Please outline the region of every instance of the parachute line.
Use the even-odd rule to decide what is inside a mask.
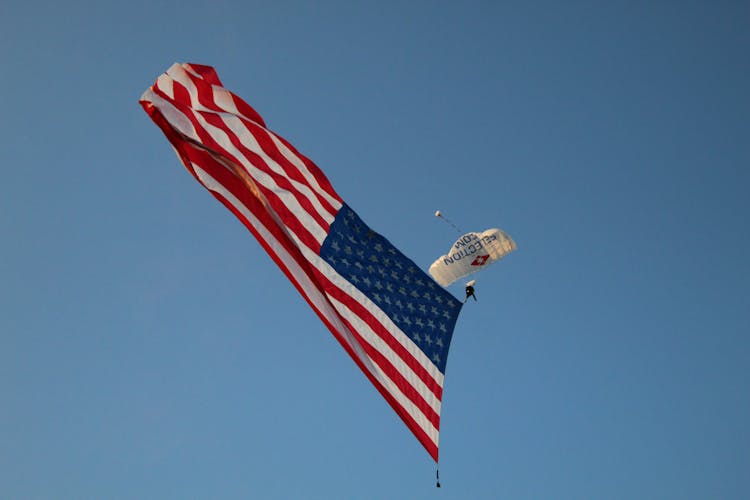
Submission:
[[[463,234],[463,231],[459,228],[450,220],[444,216],[443,216],[442,212],[438,210],[438,211],[435,212],[435,216],[441,219],[447,223],[460,234]]]

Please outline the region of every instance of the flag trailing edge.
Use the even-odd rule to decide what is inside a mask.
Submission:
[[[381,235],[370,229],[336,192],[322,171],[284,139],[268,129],[262,117],[242,99],[225,89],[213,67],[188,63],[172,65],[141,97],[140,104],[165,135],[188,171],[246,226],[392,408],[436,461],[438,456],[440,417],[446,360],[451,338],[462,304]]]

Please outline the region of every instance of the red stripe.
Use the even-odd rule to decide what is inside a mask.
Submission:
[[[310,185],[308,180],[299,169],[281,152],[273,141],[268,130],[249,122],[243,121],[249,132],[253,135],[264,152],[276,162],[283,170],[287,176],[295,181],[308,186],[321,204],[327,211],[333,215],[338,211],[333,208],[325,197],[317,193],[316,187]],[[309,173],[316,181],[320,185],[329,183],[321,171],[310,170],[308,166]],[[333,198],[341,201],[338,195],[334,194]]]
[[[214,68],[210,66],[202,65],[193,63],[189,63],[184,65],[194,72],[200,75],[203,81],[211,85],[223,86]]]
[[[187,107],[191,106],[191,97],[188,90],[182,85],[175,81],[173,81],[172,95],[174,96],[173,98],[166,95],[162,96],[174,103],[184,103]]]
[[[198,114],[210,124],[226,133],[230,141],[240,152],[246,160],[262,171],[269,175],[278,186],[291,194],[312,218],[313,217],[324,230],[328,231],[328,225],[317,213],[313,208],[309,200],[295,189],[287,178],[272,171],[268,165],[255,153],[243,146],[237,136],[227,128],[221,118],[214,114],[197,112],[190,107],[190,99],[184,86],[175,80],[173,84],[176,96],[178,88],[183,96],[188,96],[184,101],[171,101],[179,110],[189,118],[204,144],[230,158],[237,164],[241,164],[240,158],[233,156],[216,141],[208,130],[201,125],[198,119]],[[288,214],[293,220],[289,220],[285,217],[285,224],[295,231],[300,238],[314,251],[319,252],[319,245],[316,240],[308,230],[303,221],[289,210],[286,205],[271,189],[258,185],[259,189],[265,190],[263,194],[274,197],[270,201],[280,215]],[[162,94],[163,98],[170,100],[168,96]],[[278,203],[274,203],[273,199],[278,199]]]
[[[314,162],[304,155],[299,152],[294,146],[285,139],[277,134],[270,131],[268,132],[271,133],[281,142],[296,156],[305,164],[310,172],[318,181],[322,189],[343,204],[343,201],[336,192],[328,179],[319,167]]]
[[[354,335],[369,357],[414,405],[436,429],[439,427],[439,416],[424,398],[414,387],[393,365],[387,358],[371,345],[361,336],[356,328],[345,318],[340,317]]]
[[[206,89],[205,93],[210,95],[210,102],[214,105],[206,107],[220,111],[233,112],[235,111],[222,108],[214,102],[212,85],[224,88],[213,67],[200,65],[192,64],[185,65],[194,72],[201,76],[197,77],[189,72],[187,73],[190,78],[196,85]],[[229,91],[226,92],[232,99],[237,109],[242,115],[266,128],[264,120],[258,112],[243,100]]]
[[[299,249],[276,223],[259,200],[249,191],[241,180],[236,177],[222,165],[214,160],[209,153],[183,140],[181,136],[173,130],[167,121],[157,109],[147,103],[141,103],[154,122],[162,129],[167,138],[177,151],[183,163],[190,173],[200,182],[190,163],[202,165],[209,174],[234,194],[267,228],[282,245],[289,254],[308,276],[312,274],[309,263],[301,253]],[[287,275],[304,297],[304,292],[293,277],[264,240],[251,224],[229,204],[228,208],[243,222]],[[226,201],[222,199],[222,203],[226,205]],[[216,193],[210,192],[218,197]]]
[[[244,146],[237,135],[227,127],[220,116],[212,113],[199,113],[205,118],[207,122],[214,126],[223,130],[229,136],[231,141],[249,162],[270,176],[278,186],[293,194],[298,203],[302,206],[312,219],[327,232],[330,226],[323,218],[312,204],[307,196],[299,191],[292,183],[289,176],[282,175],[274,171],[258,154]],[[329,213],[331,216],[335,215],[336,211],[329,204]],[[301,178],[300,183],[307,185],[307,181]]]
[[[269,136],[270,132],[266,129],[262,119],[256,123],[238,117],[246,128],[248,133],[252,135],[258,143],[263,151],[277,163],[289,178],[309,186],[319,201],[329,213],[335,214],[336,210],[331,206],[325,198],[318,194],[303,175],[278,149]],[[187,76],[196,88],[197,98],[201,105],[211,110],[224,113],[230,113],[234,116],[233,112],[222,107],[215,102],[213,88],[200,78],[187,72]],[[214,125],[224,129],[227,133],[231,133],[225,126],[222,120],[211,117],[208,112],[200,113]],[[311,173],[317,182],[331,186],[323,172],[316,168]],[[236,98],[238,100],[260,118],[255,111],[240,99]],[[269,169],[263,169],[271,175],[279,176]],[[182,86],[179,82],[174,81],[174,84]],[[337,195],[335,197],[340,200]]]
[[[404,347],[366,307],[360,302],[351,297],[347,292],[342,290],[326,279],[323,275],[319,273],[318,279],[323,282],[323,286],[330,295],[340,302],[344,304],[373,329],[373,330],[419,378],[434,395],[440,400],[442,397],[442,387],[414,356],[409,353]]]
[[[304,244],[317,253],[320,249],[320,244],[303,223],[287,206],[279,196],[272,190],[256,182],[258,188],[263,194],[276,212],[284,221],[286,226],[295,233]],[[222,147],[218,143],[208,131],[201,126],[193,109],[179,101],[175,101],[159,89],[155,89],[155,93],[172,104],[177,109],[190,121],[197,133],[201,142],[207,149],[223,156],[236,165],[242,165],[241,161]],[[175,89],[180,88],[186,92],[185,88],[177,82],[174,82]],[[230,140],[234,145],[237,139],[231,134]]]

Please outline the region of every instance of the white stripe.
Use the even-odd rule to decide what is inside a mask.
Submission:
[[[179,66],[181,67],[186,71],[198,78],[202,78],[200,74],[187,63],[184,63]]]
[[[297,168],[308,182],[318,194],[328,201],[337,212],[342,205],[340,201],[330,195],[326,190],[321,187],[316,178],[308,169],[304,162],[294,153],[277,137],[275,133],[268,131],[268,133],[281,154]]]
[[[321,246],[328,233],[309,215],[307,210],[302,207],[292,192],[278,185],[271,176],[254,165],[235,147],[226,131],[209,123],[199,114],[193,113],[194,116],[205,131],[227,152],[240,162],[256,183],[275,193],[281,201],[310,233]]]
[[[212,113],[220,117],[225,124],[238,138],[243,145],[261,157],[272,171],[288,179],[301,195],[309,200],[318,214],[329,224],[333,221],[336,212],[341,206],[334,206],[333,214],[323,207],[315,193],[313,193],[311,187],[301,183],[289,177],[282,167],[264,151],[253,134],[237,115],[243,116],[237,109],[233,101],[229,113],[221,112],[208,108],[201,104],[198,95],[198,90],[195,84],[188,75],[186,69],[174,64],[167,72],[172,79],[186,88],[190,97],[190,107],[196,110]],[[299,172],[309,181],[307,168],[302,164],[305,172]],[[262,126],[258,125],[261,129],[265,130]],[[226,98],[231,102],[231,97]],[[298,159],[296,163],[301,163]]]
[[[230,155],[236,159],[254,179],[257,184],[276,194],[282,202],[299,221],[302,226],[308,230],[320,246],[328,234],[306,211],[291,192],[277,185],[271,176],[254,166],[232,143],[228,135],[224,130],[209,123],[199,114],[191,110],[194,117],[205,131]],[[142,96],[142,100],[149,100],[159,109],[172,126],[185,136],[197,142],[202,143],[191,121],[180,111],[170,103],[148,89]]]
[[[330,321],[344,338],[370,372],[401,406],[437,446],[439,432],[417,407],[406,397],[392,380],[369,358],[348,329],[340,320],[327,301],[322,299],[321,293],[286,250],[252,213],[246,206],[222,185],[197,165],[193,163],[193,168],[201,183],[208,189],[219,194],[240,212],[253,226],[278,256],[303,289],[317,310]],[[328,298],[337,310],[349,311],[346,306],[329,296]],[[439,404],[436,412],[439,416]],[[412,374],[412,378],[419,378]],[[427,392],[432,393],[424,386]],[[321,260],[324,265],[328,264]],[[304,244],[301,248],[305,249]]]
[[[150,88],[145,91],[139,100],[149,102],[160,111],[163,116],[178,133],[194,141],[201,141],[191,121],[180,111],[168,101],[157,94]]]
[[[395,324],[382,310],[365,295],[336,272],[326,261],[303,245],[296,241],[305,258],[325,276],[332,284],[358,302],[376,318],[391,336],[399,342],[405,349],[426,371],[442,389],[444,382],[444,376],[435,365],[413,341],[402,331]],[[353,324],[364,341],[383,354],[435,411],[439,417],[441,405],[434,394],[403,360],[369,327],[365,328],[360,328],[365,322],[347,307],[328,294],[329,299],[334,305],[339,313]],[[430,435],[430,429],[420,424],[424,431]],[[406,405],[402,403],[405,409],[411,413]],[[425,419],[431,428],[432,423]]]
[[[179,65],[175,64],[168,69],[166,75],[167,75],[187,89],[191,101],[189,106],[195,109],[197,108],[206,110],[206,108],[201,105],[198,99],[198,93],[195,85],[188,75],[186,69]]]
[[[437,383],[442,388],[444,383],[444,375],[419,347],[402,331],[398,327],[383,310],[358,289],[336,272],[336,270],[317,254],[311,251],[297,240],[297,245],[301,250],[305,258],[338,288],[350,296],[354,301],[358,302],[374,316],[381,324],[398,342],[427,372]]]
[[[376,364],[377,368],[377,374],[373,373],[384,387],[437,446],[439,431],[418,407],[405,395],[394,381]],[[346,305],[338,301],[330,295],[328,295],[329,300],[339,312],[348,311],[348,315],[355,320],[354,326],[361,335],[364,332],[359,327],[366,324],[349,310]],[[431,391],[425,387],[422,381],[407,367],[405,368],[411,372],[411,377],[406,377],[413,387],[415,386],[412,382],[415,378],[424,388],[423,392],[416,388],[417,392],[424,396],[424,392],[431,394]],[[439,417],[440,413],[440,405],[438,401],[437,407],[430,405]],[[382,340],[377,338],[379,344],[383,344]],[[390,350],[386,344],[386,350]],[[377,345],[372,346],[377,349]]]
[[[289,254],[284,247],[252,213],[249,209],[226,188],[195,163],[190,163],[201,183],[209,190],[217,193],[225,199],[243,215],[258,232],[262,238],[268,245],[274,254],[278,256],[295,280],[304,291],[304,295],[309,298],[314,308],[322,314],[343,336],[351,348],[358,352],[362,359],[371,362],[346,326],[318,288],[313,283],[309,276]]]
[[[307,189],[311,188],[333,206],[335,214],[342,204],[320,186],[317,180],[304,163],[291,151],[271,132],[261,125],[244,115],[238,110],[230,92],[219,86],[211,85],[215,104],[219,107],[235,117],[240,117],[259,126],[269,135],[281,154],[297,168],[310,185]],[[187,90],[191,100],[191,107],[197,110],[221,114],[226,124],[226,118],[223,114],[208,108],[201,104],[198,98],[198,91],[194,83],[188,75],[188,71],[199,78],[201,77],[185,66],[174,64],[167,72],[168,77],[163,74],[159,77],[171,78],[184,86]],[[282,175],[286,175],[278,164],[267,156],[260,147],[250,131],[240,122],[241,127],[252,137],[251,144],[255,142],[255,146],[251,146],[242,141],[245,146],[264,156],[271,167]],[[236,132],[234,128],[232,129],[241,140],[247,134]],[[319,205],[318,201],[305,194],[312,202]]]
[[[239,139],[242,144],[249,149],[260,156],[263,160],[273,171],[287,179],[296,189],[300,194],[310,201],[315,211],[330,225],[335,218],[335,212],[332,214],[322,206],[316,194],[312,192],[309,186],[301,183],[288,176],[288,175],[279,164],[265,153],[255,137],[246,127],[239,117],[226,113],[217,113],[226,125]]]
[[[216,85],[212,85],[213,97],[214,102],[222,109],[230,113],[240,116],[249,121],[255,123],[252,119],[242,114],[237,108],[231,93],[222,87]]]
[[[163,74],[158,77],[155,85],[166,95],[170,98],[174,100],[173,80],[166,75],[167,74]]]
[[[210,84],[206,81],[207,84],[211,86],[212,89],[213,99],[219,108],[231,113],[242,117],[249,121],[253,121],[248,117],[239,112],[230,92],[219,85]],[[205,81],[202,75],[197,72],[190,64],[186,63],[178,66],[195,77]],[[178,74],[177,68],[173,66],[166,72],[171,75]],[[191,99],[195,96],[191,95]]]
[[[441,402],[412,369],[393,350],[369,325],[369,324],[354,312],[345,304],[339,301],[330,294],[326,294],[331,302],[342,317],[347,320],[366,342],[386,358],[391,364],[429,405],[438,416],[440,414],[441,406]]]

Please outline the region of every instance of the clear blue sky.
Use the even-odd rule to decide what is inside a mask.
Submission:
[[[36,499],[301,498],[322,499],[583,499],[740,499],[750,497],[750,195],[750,8],[746,2],[229,2],[7,2],[0,3],[0,164],[3,190],[0,211],[0,498]],[[141,92],[175,61],[215,65],[225,84],[255,107],[272,127],[315,161],[358,214],[425,268],[449,247],[457,234],[432,216],[439,208],[466,231],[499,226],[515,237],[520,249],[478,278],[478,302],[468,304],[459,319],[448,361],[441,434],[441,490],[434,489],[434,463],[245,229],[185,172],[163,136],[136,103]]]

